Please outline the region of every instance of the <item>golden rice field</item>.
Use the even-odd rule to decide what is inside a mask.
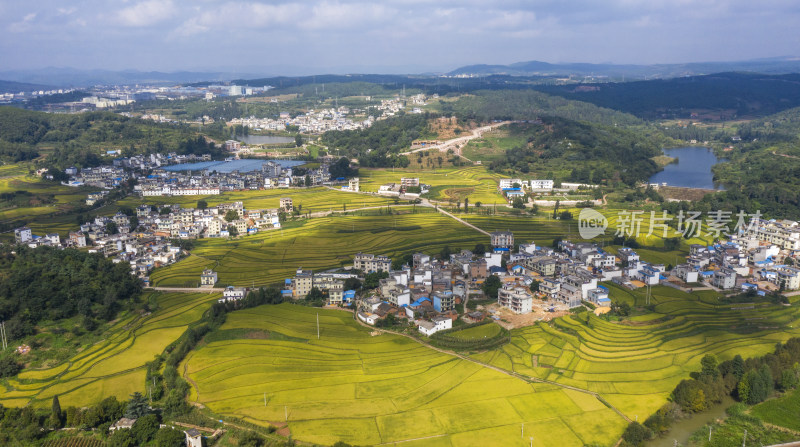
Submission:
[[[625,427],[626,421],[591,395],[544,384],[534,384],[475,363],[438,352],[407,338],[389,334],[371,336],[370,330],[355,323],[350,312],[317,309],[283,304],[276,306],[264,306],[231,313],[215,339],[196,350],[184,363],[188,377],[196,386],[189,397],[223,416],[235,416],[260,425],[287,421],[293,437],[301,441],[330,445],[339,440],[362,445],[459,446],[529,446],[531,436],[535,446],[581,446],[587,444],[612,445]],[[270,333],[267,338],[246,337],[249,329]],[[320,336],[317,340],[316,314],[319,314]]]
[[[505,205],[505,199],[497,192],[498,180],[504,177],[496,173],[489,172],[485,167],[479,166],[456,168],[444,168],[433,170],[381,169],[359,169],[361,191],[377,192],[380,186],[387,183],[400,183],[401,178],[406,177],[419,178],[421,183],[430,185],[433,187],[428,197],[434,200],[462,200],[467,196],[471,204],[481,202],[485,205],[496,203]]]
[[[186,208],[194,208],[199,200],[205,200],[209,206],[237,201],[242,201],[246,209],[275,209],[279,207],[280,198],[289,197],[293,199],[293,204],[295,208],[301,207],[302,212],[339,211],[347,209],[382,206],[395,203],[394,199],[373,195],[342,191],[325,187],[316,187],[312,188],[296,188],[225,192],[219,195],[202,196],[150,197],[128,197],[117,204],[134,208],[141,204],[158,205],[165,205],[178,204]]]
[[[105,340],[94,345],[86,347],[66,362],[48,369],[25,370],[15,378],[5,380],[0,387],[0,404],[7,406],[24,406],[30,404],[41,406],[49,405],[54,395],[58,395],[62,406],[85,406],[112,395],[124,401],[132,392],[145,392],[145,363],[150,361],[181,335],[191,323],[199,320],[204,313],[221,294],[198,293],[190,294],[181,293],[165,294],[157,293],[158,309],[149,315],[132,316],[118,321],[108,334]]]
[[[297,268],[320,270],[352,265],[353,256],[358,252],[397,256],[417,252],[438,253],[446,244],[452,248],[471,248],[478,242],[488,244],[488,237],[447,217],[428,209],[417,208],[420,213],[366,216],[344,215],[290,222],[280,230],[270,230],[233,240],[219,239],[199,239],[191,256],[170,266],[155,270],[150,277],[154,284],[160,286],[197,286],[202,269],[211,267],[218,272],[220,284],[249,285],[268,285],[293,276]],[[410,212],[411,208],[397,210]]]

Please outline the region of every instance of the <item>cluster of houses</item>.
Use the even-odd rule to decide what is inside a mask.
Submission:
[[[16,242],[33,248],[42,246],[82,248],[87,246],[90,252],[98,252],[113,258],[115,262],[130,262],[132,272],[147,282],[150,270],[176,262],[181,257],[181,249],[170,243],[170,239],[190,239],[204,237],[227,237],[235,234],[246,235],[281,227],[280,214],[293,211],[292,198],[280,198],[280,209],[254,210],[245,209],[242,202],[225,203],[204,209],[182,208],[178,205],[168,206],[169,212],[162,215],[163,209],[159,210],[147,205],[137,207],[135,218],[119,212],[110,217],[99,216],[81,225],[79,231],[70,232],[64,241],[57,232],[41,236],[33,234],[29,227],[22,227],[14,230]],[[233,210],[238,218],[229,221],[224,218]]]
[[[356,130],[371,126],[376,119],[371,116],[364,120],[354,120],[347,117],[353,112],[347,107],[342,107],[318,110],[309,110],[308,112],[291,117],[288,112],[282,112],[278,118],[235,118],[228,122],[234,125],[242,125],[257,130],[280,131],[286,131],[287,126],[297,126],[300,132],[317,134],[332,130]]]
[[[70,186],[91,186],[106,189],[112,189],[119,186],[131,178],[136,176],[133,171],[148,171],[170,165],[183,163],[207,161],[211,160],[210,154],[198,155],[191,154],[187,155],[178,155],[174,153],[167,154],[154,154],[115,158],[111,165],[107,165],[96,167],[83,168],[69,167],[65,169],[65,174],[71,178],[63,184]],[[119,151],[107,151],[107,156],[117,156]]]
[[[401,178],[399,183],[389,183],[379,186],[378,195],[382,195],[394,197],[400,197],[410,199],[419,198],[420,195],[428,193],[431,186],[420,183],[420,178],[404,177]]]
[[[549,192],[553,190],[555,181],[551,180],[538,179],[524,180],[517,178],[507,178],[498,180],[498,189],[506,198],[509,203],[511,203],[517,198],[524,198],[526,194],[537,192]]]
[[[513,233],[504,230],[491,233],[491,250],[479,256],[467,250],[450,255],[449,259],[436,259],[421,253],[414,254],[412,263],[393,271],[388,257],[360,253],[355,256],[353,269],[363,272],[387,272],[388,277],[381,280],[373,296],[361,301],[357,313],[359,319],[371,325],[390,314],[413,321],[426,336],[452,327],[452,322],[460,317],[455,308],[470,297],[482,295],[481,286],[491,274],[501,279],[496,304],[516,314],[572,308],[587,302],[601,308],[610,307],[609,289],[601,284],[608,281],[632,289],[660,284],[681,289],[704,286],[732,292],[752,290],[762,295],[771,290],[800,290],[800,268],[776,262],[780,259],[796,259],[800,253],[800,228],[796,222],[763,221],[750,232],[710,246],[692,245],[687,261],[672,268],[642,261],[634,249],[622,247],[614,254],[593,243],[561,240],[555,248],[538,246],[533,243],[515,245]],[[304,297],[314,286],[328,293],[328,305],[350,304],[355,291],[344,291],[344,282],[350,273],[314,273],[300,268],[294,278],[286,280],[285,295],[296,299]],[[781,236],[782,246],[774,245],[777,230],[795,233]],[[477,322],[483,315],[461,315]]]
[[[282,168],[280,164],[271,161],[267,161],[262,164],[260,169],[243,172],[236,170],[229,172],[217,172],[212,170],[175,172],[159,169],[153,171],[149,175],[141,177],[134,190],[143,196],[175,196],[198,195],[217,195],[226,191],[256,190],[278,188],[288,188],[292,186],[309,186],[322,184],[330,180],[329,165],[323,162],[318,168],[307,170],[301,175],[295,175],[291,168]]]

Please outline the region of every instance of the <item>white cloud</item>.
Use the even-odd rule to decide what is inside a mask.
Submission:
[[[146,0],[121,10],[116,13],[116,18],[119,23],[125,26],[136,27],[143,27],[153,25],[173,17],[178,11],[171,0]]]
[[[25,32],[31,29],[31,25],[34,20],[37,16],[37,13],[30,13],[25,15],[21,21],[15,22],[9,25],[8,30],[13,33],[20,33]]]

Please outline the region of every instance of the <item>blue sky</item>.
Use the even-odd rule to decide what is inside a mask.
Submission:
[[[319,72],[397,72],[444,71],[472,63],[502,64],[531,60],[562,62],[664,63],[739,60],[778,56],[800,56],[800,3],[796,0],[605,0],[458,1],[398,0],[365,1],[361,0],[227,1],[201,0],[0,0],[0,70],[39,68],[49,66],[85,68],[157,70],[248,70],[274,74],[309,69]]]

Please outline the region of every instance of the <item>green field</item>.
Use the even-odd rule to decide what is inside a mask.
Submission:
[[[427,197],[434,200],[463,200],[467,196],[472,206],[481,201],[484,206],[495,203],[505,205],[505,199],[497,192],[498,180],[503,176],[488,171],[485,167],[475,166],[463,168],[444,168],[432,170],[384,169],[367,169],[363,168],[359,170],[360,180],[360,187],[362,191],[377,192],[381,185],[389,183],[400,183],[401,178],[406,177],[419,178],[421,183],[431,185],[432,189]]]
[[[85,187],[76,188],[42,180],[38,177],[27,175],[27,169],[23,173],[13,169],[19,165],[8,165],[3,167],[8,172],[14,173],[0,179],[0,193],[9,193],[17,191],[26,191],[31,193],[30,202],[21,206],[0,201],[0,224],[17,225],[29,225],[36,233],[57,232],[65,237],[69,231],[77,229],[78,225],[73,216],[65,217],[71,210],[84,204],[87,194],[98,190],[97,188]],[[69,225],[62,225],[52,223],[63,218],[69,220]]]
[[[220,283],[246,286],[271,284],[293,276],[298,267],[315,270],[336,268],[352,264],[353,257],[358,251],[395,256],[416,252],[437,253],[446,245],[452,247],[471,248],[478,242],[488,244],[488,237],[430,209],[417,207],[418,213],[368,216],[340,215],[287,223],[282,230],[271,230],[231,241],[219,238],[198,240],[191,256],[173,265],[154,271],[150,279],[158,286],[196,286],[203,268],[213,267],[219,274]],[[411,213],[411,207],[394,211]]]
[[[104,397],[113,396],[125,401],[132,392],[145,392],[145,363],[150,361],[183,333],[190,324],[200,319],[202,315],[220,295],[204,293],[186,294],[157,294],[158,310],[148,315],[139,315],[121,319],[107,334],[105,340],[84,348],[66,362],[49,369],[25,370],[15,378],[5,380],[0,388],[0,404],[8,406],[24,406],[30,404],[41,406],[49,405],[54,395],[58,395],[62,405],[79,407],[95,403]]]
[[[238,417],[262,425],[283,421],[287,414],[290,429],[295,439],[328,445],[340,440],[357,444],[400,443],[415,446],[478,446],[493,445],[528,446],[532,435],[536,446],[578,446],[590,444],[612,445],[625,425],[625,421],[591,395],[542,384],[532,384],[472,362],[435,351],[407,338],[388,334],[371,336],[371,330],[355,324],[349,312],[316,309],[285,304],[277,306],[263,306],[230,314],[221,331],[240,331],[241,336],[207,343],[193,353],[184,363],[188,377],[197,385],[190,397],[219,414]],[[246,333],[269,331],[270,337],[249,337]],[[319,313],[320,336],[317,340],[316,314]],[[520,436],[523,423],[526,435]]]
[[[769,400],[761,403],[752,408],[752,414],[758,417],[765,422],[784,427],[796,431],[800,431],[800,389],[795,389],[794,391],[779,398]]]
[[[776,344],[800,333],[797,309],[765,304],[749,308],[745,305],[720,304],[714,291],[701,291],[690,294],[666,287],[653,287],[654,313],[644,318],[633,318],[633,324],[611,323],[589,313],[567,316],[548,323],[543,322],[512,332],[511,343],[496,352],[479,354],[478,358],[500,367],[513,370],[522,374],[594,391],[631,418],[646,418],[662,405],[678,382],[700,368],[699,359],[708,352],[723,360],[728,360],[738,354],[745,358],[763,354],[772,350]],[[644,291],[632,291],[609,285],[612,299],[636,306],[644,305]]]

